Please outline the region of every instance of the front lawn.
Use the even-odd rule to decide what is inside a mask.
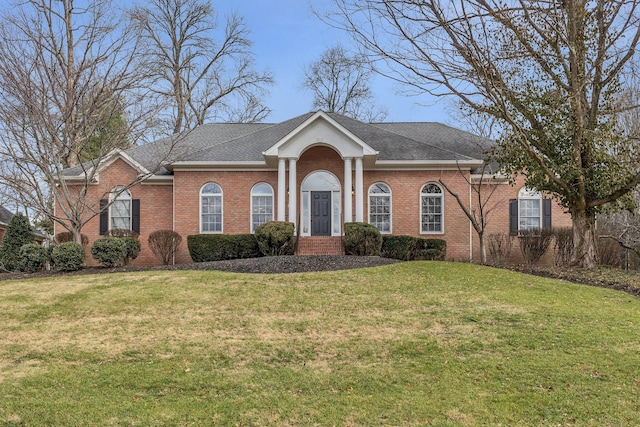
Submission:
[[[437,262],[413,262],[360,270],[282,275],[253,275],[204,271],[157,271],[0,282],[0,426],[61,425],[67,426],[266,425],[539,426],[640,426],[640,299],[628,294],[468,264]]]

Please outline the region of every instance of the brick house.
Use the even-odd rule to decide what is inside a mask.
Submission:
[[[340,249],[344,222],[361,221],[372,223],[384,234],[439,238],[447,240],[447,259],[479,261],[479,249],[476,234],[458,203],[439,183],[440,178],[466,202],[475,203],[467,180],[479,182],[485,151],[490,141],[439,123],[365,123],[337,114],[317,111],[275,124],[208,124],[196,128],[172,147],[169,139],[122,151],[115,151],[101,163],[96,181],[90,188],[89,196],[101,201],[101,214],[90,221],[83,229],[91,244],[110,228],[128,228],[140,233],[143,249],[135,264],[146,265],[158,263],[145,244],[150,233],[160,229],[174,230],[184,237],[202,233],[251,234],[259,224],[273,220],[294,222],[300,238],[299,254],[329,253]],[[522,179],[512,186],[502,177],[483,180],[499,186],[491,198],[498,206],[492,211],[487,233],[502,232],[516,234],[518,229],[531,227],[570,226],[570,219],[557,204],[523,187]],[[82,167],[64,171],[69,184],[82,175]],[[175,263],[192,262],[184,242]],[[145,180],[122,191],[141,174],[149,176]]]

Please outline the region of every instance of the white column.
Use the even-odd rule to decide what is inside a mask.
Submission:
[[[289,216],[288,221],[296,224],[297,195],[297,184],[296,159],[290,159],[289,162]]]
[[[355,206],[356,222],[364,222],[364,217],[363,213],[364,205],[363,180],[363,163],[362,158],[355,158]]]
[[[278,221],[285,221],[286,194],[286,166],[285,159],[280,158],[278,162],[278,204],[277,217]]]
[[[345,158],[344,161],[344,222],[353,222],[352,209],[352,158]]]

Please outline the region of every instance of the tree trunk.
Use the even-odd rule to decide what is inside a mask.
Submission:
[[[571,260],[571,265],[576,267],[585,268],[591,268],[596,266],[598,261],[596,240],[595,215],[589,215],[583,211],[576,213],[572,213],[573,231],[573,248]]]
[[[484,240],[484,235],[483,231],[482,233],[478,233],[481,258],[481,264],[483,265],[487,265],[487,259],[486,248]]]

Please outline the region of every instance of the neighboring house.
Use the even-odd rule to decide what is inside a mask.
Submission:
[[[383,234],[406,235],[447,240],[447,259],[479,261],[478,237],[457,202],[439,183],[440,178],[465,201],[475,204],[467,180],[478,181],[490,141],[439,123],[364,123],[338,114],[319,111],[274,124],[211,124],[198,127],[177,143],[168,154],[170,139],[122,151],[116,150],[99,165],[97,181],[91,186],[89,196],[101,201],[102,212],[83,228],[91,243],[112,228],[128,228],[140,233],[143,249],[135,264],[157,264],[146,243],[149,233],[161,229],[176,230],[185,240],[176,259],[177,263],[191,262],[186,243],[186,236],[201,233],[252,233],[258,225],[271,220],[295,222],[300,238],[299,254],[332,253],[340,248],[345,222],[362,221],[374,224]],[[499,205],[492,211],[487,233],[498,232],[517,234],[517,229],[571,224],[558,205],[524,188],[521,179],[512,187],[505,178],[494,178],[489,182],[500,185],[490,201]],[[67,184],[82,178],[82,167],[65,170]],[[153,172],[145,181],[122,191],[135,177]]]
[[[0,243],[3,238],[9,223],[15,214],[12,213],[3,206],[0,205]],[[36,229],[37,230],[33,230],[34,237],[37,243],[42,244],[46,238],[46,234],[41,231]]]

